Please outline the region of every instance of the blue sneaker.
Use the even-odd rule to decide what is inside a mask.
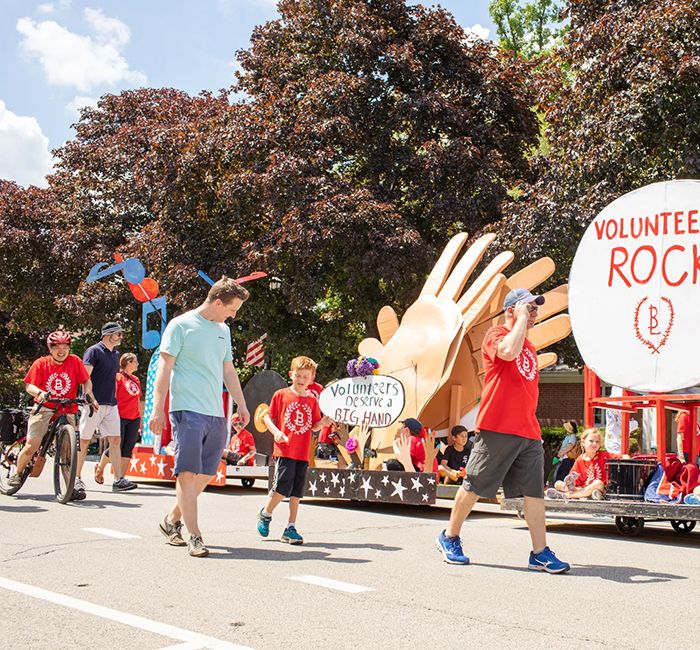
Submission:
[[[444,529],[438,536],[436,540],[436,547],[442,554],[445,562],[451,564],[468,565],[470,562],[469,558],[465,555],[462,549],[460,537],[447,537]]]
[[[298,532],[295,527],[290,525],[284,531],[280,540],[291,545],[298,545],[303,544],[303,538]]]
[[[262,508],[258,514],[258,520],[257,529],[259,533],[262,537],[268,537],[269,533],[269,527],[272,517],[263,515]]]
[[[700,499],[694,494],[688,494],[684,499],[684,504],[693,505],[700,505]]]
[[[540,553],[536,554],[531,551],[529,556],[528,569],[543,571],[554,574],[563,573],[570,570],[570,565],[558,559],[547,545]]]

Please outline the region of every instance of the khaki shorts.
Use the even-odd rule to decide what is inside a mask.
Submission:
[[[80,422],[80,440],[88,440],[92,438],[99,427],[99,435],[103,437],[121,437],[121,432],[120,419],[117,405],[100,405],[90,418],[90,408],[86,405],[82,410]]]
[[[41,441],[48,430],[49,424],[54,411],[48,408],[42,407],[37,414],[30,415],[28,419],[27,432],[27,441]],[[76,426],[76,418],[75,414],[66,414],[69,425]]]
[[[544,498],[544,454],[541,439],[530,439],[515,435],[482,430],[476,437],[466,468],[466,476],[462,485],[464,489],[484,498],[494,498],[500,486],[503,486],[506,498],[514,498],[523,496],[539,498]]]

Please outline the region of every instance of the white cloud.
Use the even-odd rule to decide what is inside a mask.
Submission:
[[[7,109],[5,103],[0,99],[0,178],[12,180],[22,185],[35,185],[44,187],[47,185],[45,176],[52,171],[52,157],[49,151],[49,141],[42,131],[40,126],[35,117],[18,116]]]
[[[487,28],[479,24],[475,24],[470,27],[465,27],[464,30],[467,36],[475,36],[483,40],[488,40],[489,38],[490,30]]]
[[[36,22],[29,17],[19,18],[16,27],[23,37],[20,44],[24,51],[39,61],[51,85],[74,87],[83,92],[87,92],[98,86],[113,86],[124,83],[137,86],[146,84],[147,78],[142,72],[131,70],[120,50],[130,40],[130,32],[127,25],[115,18],[108,18],[99,9],[89,9],[84,10],[84,17],[94,32],[94,36],[76,34],[54,21]]]
[[[43,14],[53,13],[55,7],[53,3],[42,3],[44,4],[40,4],[37,8],[37,12]]]
[[[93,97],[85,96],[75,96],[73,100],[66,105],[66,109],[73,118],[77,120],[80,119],[80,109],[84,107],[90,107],[95,108],[97,107],[98,99]]]

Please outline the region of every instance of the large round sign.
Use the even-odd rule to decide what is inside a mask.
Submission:
[[[345,378],[330,385],[321,392],[319,399],[320,410],[335,421],[353,426],[365,424],[372,428],[382,428],[391,425],[399,416],[404,409],[405,395],[403,385],[393,377],[381,375],[370,375],[366,376]]]
[[[700,181],[673,181],[650,185],[622,196],[604,209],[587,228],[575,255],[570,274],[569,305],[573,334],[584,361],[598,376],[609,383],[642,392],[664,392],[681,389],[700,383],[700,345],[697,338],[700,325],[700,301],[697,296],[700,283]]]

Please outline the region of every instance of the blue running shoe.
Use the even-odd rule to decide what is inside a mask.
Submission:
[[[460,537],[447,537],[444,529],[438,536],[436,540],[436,547],[442,554],[445,562],[451,564],[468,565],[470,562],[469,558],[465,555],[462,549]]]
[[[528,569],[543,571],[553,574],[563,573],[570,570],[570,565],[558,559],[547,545],[540,553],[536,554],[531,551],[529,556]]]
[[[684,499],[684,503],[690,505],[700,505],[700,499],[694,494],[688,494]]]
[[[303,538],[298,532],[295,527],[290,525],[284,531],[281,538],[281,541],[294,545],[298,545],[303,544]]]
[[[269,533],[269,527],[272,517],[263,515],[262,508],[258,514],[258,520],[257,529],[259,533],[262,537],[268,537]]]

